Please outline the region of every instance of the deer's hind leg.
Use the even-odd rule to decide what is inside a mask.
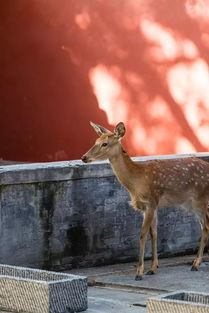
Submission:
[[[158,267],[158,262],[157,245],[157,211],[155,211],[154,215],[153,220],[150,227],[150,232],[152,248],[152,261],[151,266],[149,270],[146,274],[147,275],[151,275],[155,274],[156,271]]]
[[[201,237],[200,244],[197,255],[193,263],[191,270],[194,271],[198,271],[198,269],[202,261],[202,258],[205,246],[207,242],[209,231],[209,208],[207,208],[206,215],[205,213]]]

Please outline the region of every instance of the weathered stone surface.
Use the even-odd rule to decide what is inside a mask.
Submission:
[[[0,263],[39,267],[46,269],[65,269],[80,266],[89,266],[137,259],[138,249],[138,238],[142,217],[140,213],[132,209],[128,204],[129,196],[127,192],[118,182],[107,162],[92,164],[83,164],[79,161],[63,162],[17,165],[4,166],[0,167],[0,234],[1,238],[0,245]],[[196,249],[199,243],[200,231],[198,222],[194,216],[177,208],[170,208],[159,211],[158,227],[159,231],[158,238],[158,249],[161,256],[169,255]],[[150,256],[150,247],[148,239],[146,257]],[[135,158],[139,162],[150,158]],[[200,155],[206,159],[207,155]]]
[[[87,309],[87,278],[82,276],[38,270],[22,267],[10,266],[0,264],[0,305],[1,309],[17,312],[44,313],[61,313],[69,311],[76,312],[80,312]]]

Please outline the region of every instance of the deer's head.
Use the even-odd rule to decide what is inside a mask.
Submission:
[[[120,142],[121,138],[125,135],[125,127],[123,123],[121,122],[116,126],[114,132],[112,132],[103,127],[92,122],[90,122],[91,125],[99,136],[94,145],[87,153],[82,156],[82,161],[86,163],[88,163],[94,161],[100,161],[108,159],[112,159],[120,153],[122,148]]]

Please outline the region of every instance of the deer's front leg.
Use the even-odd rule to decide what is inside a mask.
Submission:
[[[145,245],[147,237],[147,234],[149,230],[153,220],[154,215],[154,211],[147,209],[144,214],[144,217],[142,227],[140,234],[140,238],[139,253],[139,261],[137,267],[136,275],[135,280],[141,280],[142,278],[143,273],[144,269],[144,255]]]
[[[155,273],[158,267],[158,263],[157,246],[157,212],[155,211],[154,215],[153,220],[150,227],[150,232],[152,247],[152,261],[150,270],[145,274],[147,275],[151,275]]]

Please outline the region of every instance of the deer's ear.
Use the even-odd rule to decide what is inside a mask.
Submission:
[[[123,137],[125,134],[126,130],[123,122],[120,122],[115,128],[114,132],[114,136],[119,139]]]
[[[101,136],[107,133],[111,133],[110,131],[105,128],[90,121],[90,124],[94,129],[99,136]]]

